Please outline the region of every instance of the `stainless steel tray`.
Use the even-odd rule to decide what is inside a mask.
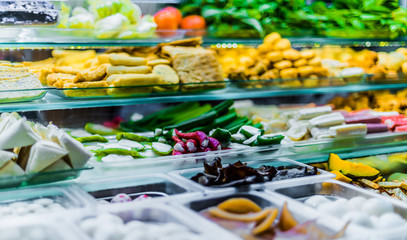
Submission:
[[[176,223],[184,226],[193,233],[196,233],[203,237],[202,239],[232,239],[228,233],[219,228],[211,228],[210,226],[201,224],[200,217],[193,214],[188,214],[181,208],[175,208],[168,205],[159,203],[151,204],[151,202],[140,202],[136,203],[119,204],[103,205],[98,205],[100,206],[96,212],[85,212],[77,213],[69,217],[69,220],[79,225],[82,220],[95,217],[99,214],[107,213],[111,213],[119,217],[126,223],[133,220],[137,220],[143,222],[160,224],[167,223]],[[78,226],[76,230],[82,237],[82,239],[92,239],[85,233]]]
[[[215,206],[224,201],[228,199],[236,197],[239,198],[246,198],[252,200],[262,208],[267,207],[274,207],[280,210],[285,202],[287,202],[288,210],[292,213],[294,218],[301,224],[311,220],[316,220],[316,224],[323,229],[325,233],[331,234],[335,233],[336,229],[332,227],[327,227],[320,223],[323,222],[330,221],[330,217],[326,217],[321,215],[314,210],[296,201],[290,199],[286,199],[280,198],[277,194],[260,192],[256,191],[250,191],[248,192],[240,192],[231,194],[226,192],[222,193],[217,192],[213,192],[209,194],[204,197],[198,198],[194,198],[186,199],[181,202],[182,204],[190,209],[190,211],[197,213],[207,208]],[[214,225],[218,225],[206,218],[204,219]],[[231,230],[233,233],[233,229],[228,229]]]
[[[131,197],[133,200],[139,196],[145,194],[155,199],[161,199],[164,201],[168,198],[182,198],[189,194],[201,194],[198,190],[187,184],[180,181],[175,181],[165,174],[148,174],[150,175],[133,176],[129,176],[117,178],[107,178],[96,180],[98,179],[80,185],[81,189],[85,191],[85,195],[90,198],[96,204],[95,200],[105,200],[109,202],[116,194],[124,193]]]
[[[235,187],[209,186],[204,186],[197,183],[189,179],[200,172],[204,171],[203,167],[197,168],[182,170],[173,171],[168,174],[173,177],[187,182],[207,193],[213,191],[220,190],[220,189],[232,191],[235,190],[259,190],[263,189],[267,187],[271,188],[282,185],[287,186],[294,185],[300,183],[309,183],[321,181],[333,178],[334,174],[318,169],[318,175],[282,180],[266,182],[262,183],[257,183]],[[291,160],[287,158],[278,158],[274,159],[262,157],[257,160],[258,161],[249,162],[247,166],[254,167],[259,167],[262,165],[280,166],[291,167],[304,167],[311,168],[310,166],[302,163]],[[222,160],[222,165],[227,165]],[[237,161],[236,157],[233,161]],[[246,159],[242,159],[243,161]]]
[[[4,191],[0,191],[0,219],[7,219],[11,217],[20,217],[26,215],[48,214],[56,212],[65,211],[71,209],[91,206],[84,198],[78,197],[75,193],[79,189],[73,186],[63,188],[61,187],[44,187]]]
[[[12,218],[0,220],[0,232],[1,230],[0,239],[3,240],[55,240],[66,240],[81,239],[79,235],[72,231],[72,225],[62,220],[57,221],[51,216],[44,217],[32,216],[26,216],[28,217]]]
[[[285,195],[289,199],[293,198],[303,202],[308,198],[315,195],[322,195],[334,199],[342,198],[349,199],[356,196],[360,196],[366,198],[379,198],[388,201],[393,205],[395,212],[399,214],[407,220],[407,205],[397,200],[388,198],[376,193],[369,191],[335,180],[328,180],[328,181],[306,184],[299,184],[295,186],[286,187],[285,185],[275,189],[267,189],[266,192],[274,194],[274,191],[279,194]],[[401,227],[390,229],[377,229],[367,228],[357,225],[351,224],[347,230],[347,239],[407,239],[407,225]]]

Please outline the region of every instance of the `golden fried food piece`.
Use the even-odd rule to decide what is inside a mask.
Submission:
[[[291,47],[291,44],[289,40],[287,39],[281,39],[277,41],[274,46],[274,50],[281,51],[288,49],[292,48]]]
[[[107,72],[107,66],[108,68],[109,64],[102,64],[102,65],[91,68],[92,69],[82,71],[77,74],[75,79],[74,80],[75,83],[82,82],[88,82],[99,81],[103,79],[106,76]]]
[[[295,61],[301,58],[301,53],[298,51],[294,49],[289,49],[284,51],[283,50],[282,54],[284,58],[284,59],[288,60]]]
[[[41,84],[45,85],[49,85],[47,83],[47,77],[49,73],[50,75],[51,71],[52,73],[51,68],[41,68],[37,74],[39,79],[41,83]]]
[[[277,69],[274,69],[266,71],[263,75],[260,76],[260,78],[265,80],[272,79],[277,79],[279,76],[278,70]]]
[[[281,39],[281,35],[278,33],[275,32],[271,33],[266,36],[263,41],[265,44],[274,45],[277,41]]]
[[[266,59],[270,61],[271,62],[278,62],[282,60],[283,60],[283,56],[281,52],[279,51],[273,51],[266,54]]]
[[[115,86],[133,86],[152,85],[156,85],[162,82],[162,78],[160,75],[153,73],[149,73],[151,74],[123,74],[111,82]]]
[[[107,75],[119,74],[134,73],[141,73],[139,74],[151,73],[152,70],[150,66],[136,66],[132,67],[122,66],[108,66],[106,71],[107,73]]]
[[[241,56],[239,59],[238,63],[242,65],[247,68],[254,66],[255,62],[255,59],[249,56]]]
[[[146,58],[136,57],[125,56],[121,54],[119,54],[113,53],[108,55],[109,63],[115,66],[135,66],[146,65],[147,63]]]
[[[307,64],[307,60],[304,58],[303,58],[296,60],[293,64],[293,66],[299,68],[297,67],[305,66]]]
[[[172,63],[169,60],[165,59],[152,59],[154,60],[150,60],[147,62],[147,66],[153,67],[160,64],[169,65]]]
[[[95,88],[104,87],[108,87],[108,85],[106,81],[98,81],[96,82],[80,82],[78,83],[68,82],[64,84],[64,88]]]
[[[292,67],[292,65],[293,65],[291,61],[287,60],[282,60],[284,61],[280,61],[274,64],[274,67],[278,69],[284,69]]]
[[[180,81],[179,77],[175,71],[174,69],[167,65],[164,65],[160,64],[162,65],[157,65],[153,68],[152,72],[161,76],[161,80],[163,80],[158,84],[178,84]]]
[[[303,83],[304,87],[308,87],[310,88],[314,87],[318,87],[319,81],[318,76],[314,75],[310,75],[312,76],[309,76],[309,78],[303,80]]]
[[[301,51],[301,57],[308,60],[309,59],[311,59],[315,57],[316,56],[316,52],[313,50],[305,50]]]
[[[308,77],[314,73],[314,67],[310,66],[303,66],[298,68],[298,73],[301,78],[304,78]]]
[[[265,54],[271,51],[273,51],[273,46],[270,44],[269,44],[263,43],[265,44],[261,44],[257,47],[259,54]]]
[[[313,70],[314,74],[315,74],[320,77],[327,77],[329,76],[329,72],[328,69],[327,69],[324,67],[313,67]]]
[[[321,66],[321,58],[319,57],[315,57],[309,60],[307,65],[318,67]]]
[[[109,63],[109,54],[102,54],[97,56],[97,61],[98,59],[99,64],[108,63]]]
[[[298,72],[296,68],[286,68],[288,69],[284,69],[280,71],[280,77],[283,79],[294,79],[298,77]]]
[[[263,61],[259,61],[253,68],[250,68],[250,72],[249,72],[252,77],[256,76],[260,76],[261,75],[267,71],[267,64],[268,66],[267,62]]]
[[[68,66],[84,64],[87,60],[91,59],[96,57],[96,54],[95,50],[75,51],[77,50],[55,50],[52,52],[52,56],[57,59],[56,60],[56,65],[59,66]]]
[[[76,76],[71,74],[59,73],[49,73],[46,78],[46,82],[48,86],[54,86],[55,83],[59,81],[72,83],[74,80]]]
[[[91,68],[96,66],[100,64],[97,58],[94,58],[87,60],[84,65],[85,68]]]
[[[143,94],[148,94],[152,92],[153,88],[151,87],[130,87],[128,88],[108,88],[107,90],[107,94],[110,95],[120,97],[126,97],[134,95]]]
[[[54,73],[62,73],[74,75],[78,74],[80,71],[69,66],[63,66],[57,67],[59,66],[55,66],[51,68]]]
[[[77,89],[73,90],[64,90],[63,93],[68,97],[76,97],[74,98],[82,97],[80,98],[86,97],[105,96],[106,94],[106,89]]]

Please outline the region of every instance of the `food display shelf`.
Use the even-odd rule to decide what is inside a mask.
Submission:
[[[402,47],[407,46],[407,37],[401,37],[393,40],[385,39],[350,39],[338,38],[316,37],[288,37],[293,47],[319,47],[325,45],[341,45],[359,47]],[[211,38],[204,38],[203,45],[213,45],[217,47],[221,47],[226,48],[235,47],[240,44],[245,45],[259,45],[263,43],[263,39],[233,39]]]
[[[147,103],[159,103],[176,102],[199,101],[235,99],[258,98],[295,95],[342,93],[389,89],[401,89],[407,87],[407,83],[380,84],[372,84],[362,83],[353,85],[339,86],[308,88],[270,89],[245,89],[232,87],[228,87],[224,89],[205,92],[185,92],[181,94],[177,93],[157,94],[153,94],[138,98],[96,99],[88,99],[84,100],[78,99],[68,99],[48,93],[44,98],[28,102],[0,104],[0,112],[15,111],[28,111],[45,110],[68,109],[94,107],[119,106]]]
[[[160,43],[192,37],[197,35],[187,34],[185,30],[167,30],[163,33],[157,32],[154,36],[146,38],[130,39],[99,39],[87,37],[89,35],[85,30],[48,28],[30,28],[26,29],[13,27],[5,28],[1,30],[10,34],[0,37],[0,48],[28,48],[33,49],[52,48],[88,48],[92,47],[96,48],[115,47],[140,46],[154,46]],[[359,47],[403,47],[407,46],[407,37],[403,36],[396,39],[352,39],[319,37],[288,37],[293,47],[297,48],[304,47],[319,47],[325,45],[339,45]],[[203,45],[208,46],[212,45],[218,47],[228,48],[237,47],[237,45],[246,45],[255,46],[259,45],[264,41],[261,39],[245,39],[223,38],[215,38],[203,36]],[[68,31],[74,31],[72,34]],[[79,34],[79,37],[74,36]]]

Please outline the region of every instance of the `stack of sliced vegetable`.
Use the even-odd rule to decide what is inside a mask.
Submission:
[[[261,124],[257,124],[253,126],[252,121],[245,117],[240,117],[232,106],[234,101],[228,100],[213,107],[209,104],[200,105],[198,102],[188,103],[184,103],[161,110],[136,121],[121,122],[118,130],[97,124],[89,123],[85,125],[85,134],[78,134],[78,130],[70,132],[77,140],[85,144],[89,144],[97,159],[101,161],[108,161],[125,156],[129,159],[164,156],[169,155],[177,155],[200,152],[216,151],[229,148],[232,142],[249,146],[259,146],[279,144],[284,137],[283,135],[269,134],[265,135]],[[147,132],[137,134],[129,132]],[[108,137],[103,136],[112,136],[109,141]],[[97,146],[91,144],[97,142]],[[115,135],[115,139],[111,139]]]

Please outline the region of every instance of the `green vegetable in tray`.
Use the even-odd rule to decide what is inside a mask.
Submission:
[[[218,140],[223,148],[227,147],[230,143],[232,139],[231,133],[227,130],[219,128],[215,128],[210,134],[210,137],[212,137]]]
[[[280,144],[280,143],[284,138],[284,136],[282,135],[277,135],[269,136],[265,135],[261,136],[259,135],[254,143],[254,146],[262,146],[267,145]]]
[[[99,135],[94,135],[92,136],[81,137],[75,138],[75,139],[82,143],[89,142],[101,142],[105,143],[109,141],[104,137]]]
[[[118,133],[116,136],[116,138],[117,140],[126,139],[139,142],[151,142],[151,139],[148,137],[143,136],[132,133]]]
[[[114,135],[119,133],[122,132],[99,124],[87,123],[84,128],[86,131],[92,134],[96,134],[104,136],[107,135]]]
[[[173,149],[171,145],[166,144],[157,142],[153,142],[152,145],[152,150],[158,154],[161,155],[166,156],[171,154]]]
[[[202,114],[210,110],[212,105],[208,104],[205,104],[201,106],[198,102],[187,102],[166,108],[146,116],[138,121],[134,121],[122,122],[120,125],[120,129],[127,131],[142,132],[148,131],[152,131],[157,128],[162,128],[166,126],[176,124],[189,119],[193,118]]]
[[[94,152],[96,157],[102,157],[106,156],[110,154],[124,155],[128,155],[134,157],[132,158],[136,158],[140,157],[140,155],[138,151],[134,150],[130,150],[118,148],[110,148],[106,149],[102,149],[92,151]]]
[[[227,112],[229,108],[233,105],[233,101],[231,100],[227,100],[217,105],[211,109],[211,110],[196,117],[176,124],[164,127],[164,129],[168,129],[189,130],[193,128],[206,125],[212,123],[218,116]]]

